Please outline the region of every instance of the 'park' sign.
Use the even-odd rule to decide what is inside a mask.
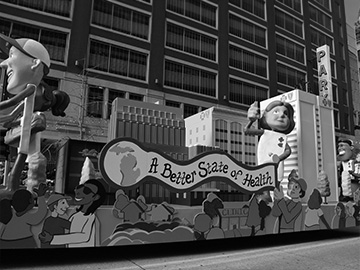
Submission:
[[[321,99],[322,106],[331,107],[332,105],[332,80],[331,71],[330,52],[329,47],[328,45],[324,45],[322,46],[317,48],[317,55],[318,73],[319,91],[319,95]]]
[[[239,162],[223,151],[213,151],[201,154],[191,160],[185,161],[177,161],[157,150],[146,148],[133,139],[116,139],[107,143],[101,152],[99,162],[99,167],[102,175],[107,182],[112,185],[119,188],[132,188],[142,182],[143,180],[150,179],[164,185],[171,190],[179,192],[186,192],[210,181],[223,181],[246,193],[252,193],[267,190],[272,190],[276,187],[277,168],[276,164],[272,163],[265,164],[253,167],[248,166]]]

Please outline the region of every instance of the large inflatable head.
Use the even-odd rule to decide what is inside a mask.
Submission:
[[[266,107],[262,116],[259,123],[261,128],[275,131],[280,132],[284,134],[289,134],[293,130],[295,126],[294,117],[294,110],[291,104],[285,102],[279,101],[273,101]]]
[[[354,148],[352,140],[348,139],[339,139],[338,144],[338,160],[341,161],[349,161],[353,156],[353,150]]]
[[[43,76],[49,72],[50,64],[50,57],[48,52],[42,44],[32,39],[25,38],[13,39],[4,35],[0,34],[0,39],[7,44],[6,45],[2,44],[0,49],[8,55],[7,59],[0,63],[0,67],[6,69],[7,78],[7,91],[11,94],[15,95],[18,94],[26,88],[27,84],[33,84],[38,86]]]

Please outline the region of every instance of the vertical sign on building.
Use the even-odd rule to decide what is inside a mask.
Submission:
[[[331,71],[330,52],[329,47],[328,45],[324,45],[322,46],[317,48],[317,59],[318,69],[319,91],[319,96],[321,100],[321,105],[328,107],[332,107],[332,100],[333,102],[332,93],[332,80]]]

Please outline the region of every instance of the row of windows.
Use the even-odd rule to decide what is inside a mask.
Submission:
[[[276,52],[280,54],[288,57],[297,61],[301,63],[304,63],[304,47],[296,43],[281,36],[277,35],[276,38]]]
[[[300,37],[303,37],[303,30],[302,23],[300,20],[296,19],[290,15],[283,12],[277,9],[275,11],[275,25],[279,27],[285,29],[290,32]]]
[[[147,40],[149,35],[149,30],[150,16],[146,14],[132,10],[128,8],[120,6],[104,0],[95,0],[94,3],[92,21],[92,23],[133,36],[141,38]]]
[[[216,61],[216,45],[217,41],[216,39],[192,30],[187,29],[177,25],[168,22],[167,27],[166,45],[173,48],[190,53],[191,54],[203,57],[204,58]]]
[[[207,96],[216,97],[216,74],[208,71],[182,64],[171,61],[165,60],[165,79],[164,84],[167,86],[185,90],[196,93],[202,94]]]
[[[318,23],[328,29],[331,30],[331,17],[326,14],[325,13],[310,5],[309,7],[310,15],[310,19]]]
[[[238,103],[250,105],[255,101],[260,101],[264,100],[268,98],[268,90],[265,88],[261,87],[239,80],[232,78],[230,78],[229,83],[230,101]]]
[[[120,75],[145,81],[147,72],[147,62],[148,54],[142,53],[118,46],[110,45],[107,43],[91,40],[90,43],[90,50],[88,67],[91,68]]]
[[[229,57],[230,57],[229,61],[229,65],[232,67],[264,77],[267,77],[267,59],[264,57],[257,55],[256,54],[235,46],[231,45],[230,46]]]
[[[65,51],[67,36],[67,34],[58,31],[47,29],[34,27],[23,24],[10,22],[10,21],[0,19],[0,33],[15,38],[24,37],[33,39],[38,41],[44,45],[48,51],[51,59],[55,61],[64,62],[65,60]]]
[[[229,3],[234,5],[255,15],[259,17],[264,19],[265,17],[265,1],[263,0],[230,0]]]
[[[289,67],[285,65],[281,64],[278,63],[277,68],[277,74],[278,82],[292,87],[295,87],[300,84],[306,81],[306,74],[300,71]]]
[[[127,93],[123,91],[119,90],[111,89],[105,89],[101,87],[93,86],[89,86],[87,94],[87,116],[91,117],[109,119],[111,114],[111,106],[113,101],[117,98],[127,98],[131,100],[143,101],[144,97],[145,96],[134,93]],[[106,109],[107,106],[107,111]]]
[[[263,47],[266,47],[266,31],[265,29],[254,24],[237,16],[233,14],[229,14],[229,33],[246,40],[254,43]]]
[[[329,45],[331,54],[332,53],[334,53],[333,48],[333,42],[332,38],[322,32],[319,31],[313,28],[310,29],[311,42],[317,46],[319,46],[318,47],[326,44]]]
[[[330,10],[330,0],[312,0],[318,3],[327,9]]]
[[[206,2],[201,0],[167,0],[167,9],[171,11],[203,23],[211,26],[216,27],[216,19],[217,7]]]
[[[301,13],[301,0],[277,0],[277,1],[282,3],[294,10],[300,13]]]
[[[57,15],[66,17],[70,17],[71,5],[72,0],[0,0],[0,2],[5,2],[17,5],[24,7],[41,11]]]

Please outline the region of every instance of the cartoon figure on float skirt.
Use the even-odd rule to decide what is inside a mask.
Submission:
[[[249,122],[245,128],[244,131],[246,135],[260,136],[260,139],[258,143],[257,154],[257,166],[269,162],[278,164],[278,181],[281,182],[283,178],[283,161],[291,155],[291,149],[287,142],[287,135],[295,128],[294,115],[294,110],[291,104],[281,101],[272,101],[265,109],[262,116],[260,118],[260,112],[257,101],[251,104],[247,115]],[[251,127],[255,121],[259,120],[259,129]],[[272,202],[272,198],[268,195],[268,201]]]
[[[18,151],[17,157],[9,175],[7,181],[6,186],[1,188],[0,193],[1,197],[9,197],[13,192],[19,188],[21,172],[24,166],[27,157],[37,152],[40,152],[40,135],[37,133],[46,129],[46,121],[45,117],[41,112],[45,111],[51,108],[54,116],[65,116],[64,110],[66,109],[70,101],[69,97],[64,91],[52,90],[42,81],[43,77],[49,73],[50,67],[50,57],[48,52],[42,44],[32,39],[26,38],[13,39],[0,33],[0,48],[2,52],[9,57],[0,63],[0,67],[6,70],[6,81],[4,85],[10,98],[0,101],[0,124],[8,130],[4,139],[6,144],[17,147]]]
[[[338,142],[338,154],[337,158],[339,162],[339,169],[338,184],[340,192],[339,200],[343,202],[353,201],[354,200],[353,196],[355,191],[360,187],[359,181],[356,176],[355,169],[355,162],[354,158],[355,152],[354,145],[352,140],[348,139],[341,138]]]

